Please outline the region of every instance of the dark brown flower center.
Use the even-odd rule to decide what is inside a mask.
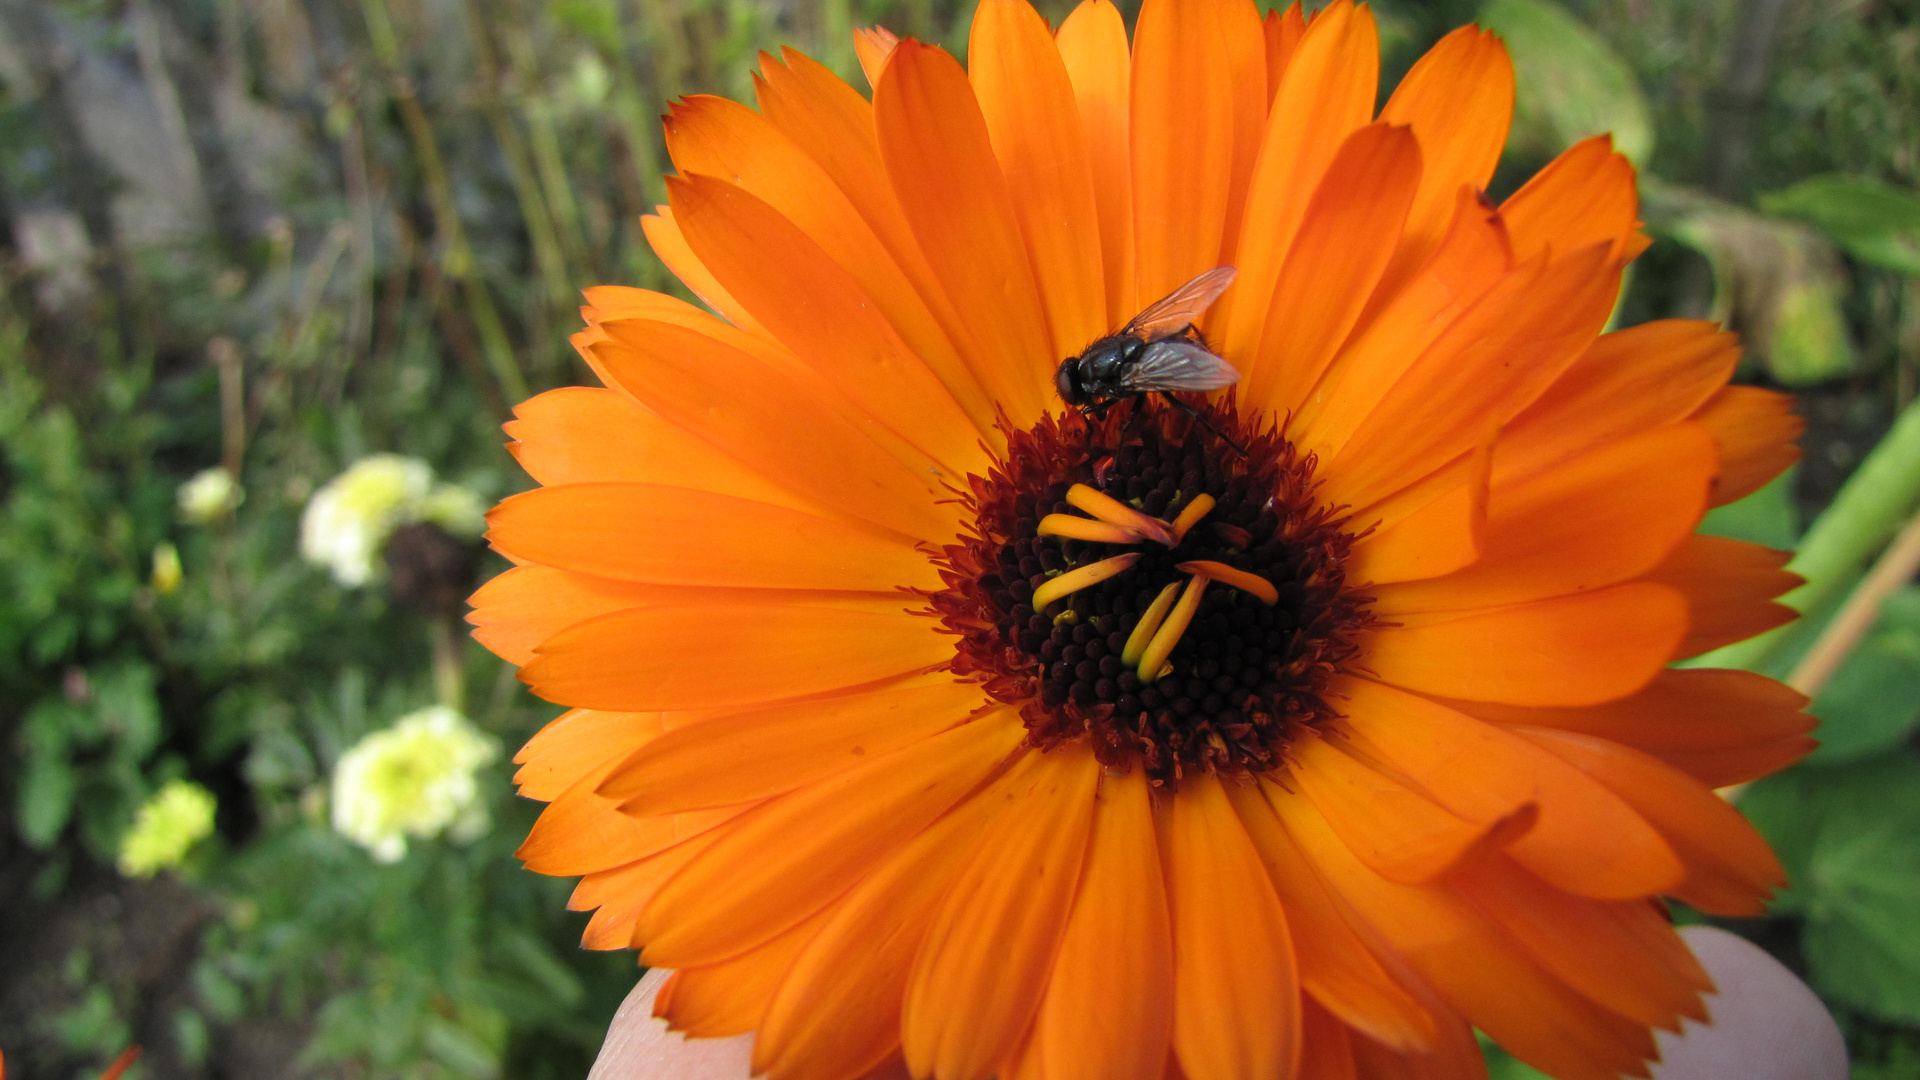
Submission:
[[[1174,784],[1188,770],[1263,771],[1281,764],[1281,751],[1302,725],[1317,725],[1335,713],[1323,696],[1328,679],[1356,654],[1355,638],[1366,623],[1365,600],[1345,588],[1343,565],[1352,541],[1339,514],[1316,501],[1312,462],[1268,426],[1258,430],[1228,406],[1200,406],[1206,425],[1171,407],[1138,399],[1120,402],[1100,421],[1070,413],[1009,436],[1009,454],[983,477],[971,476],[964,499],[974,518],[973,534],[938,557],[949,587],[928,597],[934,613],[959,640],[951,670],[978,681],[992,698],[1019,706],[1032,744],[1042,749],[1085,737],[1109,768],[1141,767],[1157,783]]]

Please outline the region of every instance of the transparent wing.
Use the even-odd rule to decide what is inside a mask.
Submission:
[[[1200,274],[1166,297],[1149,306],[1130,321],[1119,333],[1156,341],[1179,334],[1201,316],[1232,283],[1238,273],[1235,267],[1221,266]]]
[[[1195,345],[1182,341],[1160,341],[1151,344],[1143,351],[1140,359],[1125,370],[1119,380],[1126,391],[1132,393],[1166,390],[1206,391],[1224,388],[1238,382],[1239,372],[1224,359]]]

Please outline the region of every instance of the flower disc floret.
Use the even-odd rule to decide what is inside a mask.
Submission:
[[[950,587],[929,595],[929,605],[958,640],[952,670],[979,682],[991,698],[1018,707],[1032,744],[1044,750],[1086,738],[1109,769],[1141,768],[1158,784],[1176,783],[1186,771],[1261,772],[1280,765],[1286,742],[1338,715],[1325,693],[1328,680],[1356,655],[1367,599],[1347,586],[1344,561],[1353,541],[1342,518],[1316,500],[1313,465],[1268,426],[1262,430],[1226,406],[1204,406],[1201,423],[1173,408],[1129,400],[1098,421],[1070,413],[1008,437],[1008,454],[983,476],[970,477],[964,504],[973,521],[966,542],[948,547],[939,562]]]

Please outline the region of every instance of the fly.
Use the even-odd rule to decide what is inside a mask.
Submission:
[[[1240,372],[1213,351],[1193,324],[1233,282],[1238,270],[1226,265],[1201,273],[1162,299],[1144,309],[1117,332],[1094,341],[1078,355],[1063,360],[1056,371],[1056,385],[1060,398],[1068,405],[1099,418],[1118,400],[1156,393],[1212,430],[1212,425],[1194,409],[1173,396],[1173,391],[1212,391],[1236,384]]]

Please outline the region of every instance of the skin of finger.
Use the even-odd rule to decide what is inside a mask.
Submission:
[[[652,1016],[655,996],[672,971],[658,968],[649,970],[634,987],[615,1014],[588,1080],[749,1080],[752,1034],[719,1039],[690,1039],[667,1028],[666,1022]],[[903,1064],[894,1061],[869,1074],[862,1080],[910,1080]]]
[[[1710,926],[1689,926],[1679,931],[1720,990],[1705,999],[1712,1023],[1705,1025],[1685,1020],[1681,1034],[1655,1031],[1662,1061],[1652,1067],[1655,1080],[1847,1080],[1848,1062],[1844,1040],[1833,1018],[1812,991],[1789,970],[1757,946],[1732,933]]]

